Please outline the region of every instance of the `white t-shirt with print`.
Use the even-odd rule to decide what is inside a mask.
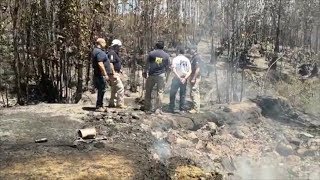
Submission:
[[[186,76],[191,70],[191,64],[189,59],[183,55],[179,55],[173,59],[172,62],[172,68],[175,68],[177,73],[180,77],[182,76]]]

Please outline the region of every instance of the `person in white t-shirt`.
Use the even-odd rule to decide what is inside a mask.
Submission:
[[[170,112],[174,112],[175,106],[176,95],[179,89],[180,89],[180,111],[184,112],[185,110],[186,93],[187,85],[187,81],[190,76],[192,71],[191,66],[190,60],[185,56],[184,57],[185,51],[182,47],[179,50],[179,55],[172,60],[172,70],[174,74],[174,77],[172,81],[170,93],[170,99],[169,110]]]

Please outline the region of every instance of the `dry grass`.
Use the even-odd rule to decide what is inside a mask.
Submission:
[[[320,83],[319,79],[312,79],[304,81],[302,81],[296,78],[290,80],[292,81],[288,83],[282,81],[275,84],[274,87],[278,95],[282,96],[288,99],[293,106],[301,109],[307,112],[308,113],[316,114],[320,112]]]
[[[187,180],[185,179],[192,180],[197,180],[201,178],[201,177],[204,178],[206,176],[204,172],[199,168],[194,166],[180,166],[176,168],[174,177],[173,178],[173,179],[178,180]]]
[[[97,155],[90,156],[54,157],[43,157],[37,158],[22,162],[16,163],[6,168],[1,170],[1,175],[9,179],[16,179],[16,177],[30,179],[96,179],[131,179],[135,176],[135,171],[133,167],[133,162],[121,156],[107,155]]]

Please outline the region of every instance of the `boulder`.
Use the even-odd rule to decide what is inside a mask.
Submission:
[[[245,134],[242,130],[238,129],[232,134],[237,138],[240,139],[244,139],[246,135]]]
[[[279,143],[276,148],[276,151],[281,155],[286,157],[294,154],[294,150],[293,150],[292,146],[289,145],[284,143]]]
[[[319,148],[315,149],[311,149],[301,148],[297,150],[297,154],[301,157],[312,156],[310,157],[315,156],[319,156],[320,154],[319,150],[317,149]]]
[[[133,119],[138,120],[142,119],[141,118],[138,113],[132,113],[131,115]]]
[[[288,142],[299,147],[301,145],[302,141],[300,139],[293,137],[289,137],[291,138],[287,138]]]
[[[114,119],[109,119],[105,120],[105,123],[108,125],[114,125],[115,124],[113,120]]]

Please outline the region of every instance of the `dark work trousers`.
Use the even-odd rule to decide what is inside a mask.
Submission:
[[[104,95],[106,91],[107,86],[107,82],[105,80],[103,76],[96,76],[98,77],[94,77],[94,84],[96,89],[98,90],[97,97],[96,107],[98,108],[103,107],[103,103]]]
[[[169,107],[172,112],[175,108],[175,103],[177,91],[180,89],[180,111],[184,111],[185,109],[186,94],[187,86],[187,82],[184,84],[183,85],[179,79],[175,77],[172,81],[170,93],[170,102]]]

